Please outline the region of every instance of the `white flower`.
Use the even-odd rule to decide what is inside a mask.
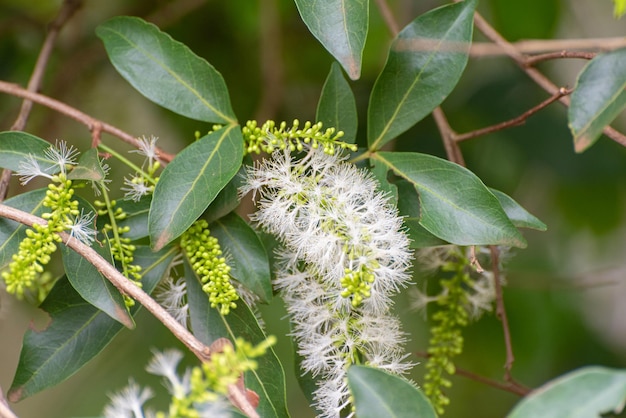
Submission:
[[[46,150],[45,155],[57,165],[61,171],[65,174],[67,165],[75,165],[76,163],[75,157],[80,153],[72,146],[68,146],[66,141],[57,141],[54,147],[52,146]]]
[[[166,386],[173,396],[180,399],[185,397],[189,393],[190,387],[190,373],[185,373],[181,379],[176,372],[180,360],[184,357],[181,351],[174,349],[170,349],[162,352],[154,350],[154,356],[146,367],[146,371],[152,374],[164,377],[166,380]]]
[[[129,379],[129,384],[119,392],[109,396],[111,401],[105,408],[103,412],[105,418],[144,418],[143,405],[144,403],[154,395],[150,388],[142,388],[131,379]]]
[[[144,196],[150,194],[153,190],[153,186],[148,186],[142,177],[136,176],[130,179],[124,178],[124,185],[127,187],[122,187],[121,190],[126,192],[124,196],[136,202],[137,202]]]
[[[151,135],[149,139],[144,136],[138,138],[139,144],[139,149],[130,151],[145,156],[148,160],[148,165],[150,168],[158,157],[158,152],[156,144],[158,137]]]
[[[96,231],[93,227],[94,225],[95,214],[92,212],[84,213],[82,209],[79,216],[73,219],[71,224],[67,225],[67,229],[69,229],[71,238],[77,239],[85,245],[90,246],[95,241]]]
[[[51,175],[42,170],[40,164],[32,154],[28,154],[25,160],[20,161],[17,172],[15,174],[16,176],[20,176],[20,181],[22,185],[26,185],[29,182],[35,177],[42,176],[51,179],[52,177]]]
[[[176,282],[172,277],[168,277],[158,286],[155,299],[161,305],[182,325],[186,327],[189,314],[189,308],[186,297],[186,283],[184,279],[178,279]]]

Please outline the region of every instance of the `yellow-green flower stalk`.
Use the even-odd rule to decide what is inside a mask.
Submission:
[[[92,229],[94,214],[85,214],[78,209],[78,203],[74,198],[74,190],[72,181],[67,178],[67,168],[75,164],[75,159],[77,152],[74,148],[61,141],[47,150],[45,155],[50,165],[48,169],[42,169],[39,162],[33,155],[29,155],[20,165],[16,175],[20,176],[21,183],[24,185],[34,178],[40,176],[50,179],[47,192],[42,203],[49,211],[42,214],[42,218],[46,220],[46,224],[34,224],[32,229],[26,229],[26,237],[20,243],[17,253],[13,255],[8,271],[1,273],[6,284],[7,292],[13,294],[21,300],[29,293],[36,293],[38,301],[42,301],[52,284],[49,275],[43,275],[45,265],[47,265],[61,240],[59,232],[69,231],[71,237],[75,238],[88,245],[94,240],[95,231]]]
[[[210,234],[207,221],[199,219],[181,236],[181,246],[185,253],[193,270],[200,278],[203,285],[203,291],[208,294],[211,307],[218,308],[222,315],[226,315],[237,306],[235,302],[239,297],[235,288],[230,281],[230,268],[227,264],[217,239]]]

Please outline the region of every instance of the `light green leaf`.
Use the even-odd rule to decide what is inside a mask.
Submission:
[[[80,156],[77,165],[72,168],[67,177],[71,180],[83,180],[99,182],[105,180],[106,174],[102,167],[98,154],[97,148],[90,148],[90,149],[80,154]]]
[[[448,242],[459,245],[504,245],[524,248],[527,243],[509,219],[497,199],[487,188],[478,177],[464,167],[430,155],[415,153],[378,152],[371,157],[378,163],[384,164],[398,176],[410,182],[417,190],[420,200],[420,225],[432,234]]]
[[[355,80],[360,78],[362,53],[367,35],[369,19],[369,0],[326,0],[322,1],[294,0],[304,22],[310,31],[343,67],[351,79]]]
[[[626,12],[626,0],[614,0],[615,5],[614,8],[614,16],[617,18],[621,18]]]
[[[224,124],[236,124],[236,118],[232,109],[228,92],[222,76],[207,62],[193,53],[187,46],[173,39],[154,25],[135,17],[122,16],[111,19],[98,27],[96,33],[103,42],[110,59],[117,70],[133,87],[150,100],[178,114],[201,121]]]
[[[222,316],[217,309],[210,307],[208,296],[204,293],[200,281],[185,259],[184,265],[191,324],[194,335],[205,344],[209,345],[219,338],[227,338],[233,343],[238,336],[255,345],[265,340],[266,338],[254,315],[242,300],[237,301],[237,308],[231,310],[227,316]],[[286,407],[286,392],[284,372],[280,362],[271,348],[265,355],[257,359],[258,365],[257,370],[245,372],[244,378],[246,387],[254,391],[259,397],[259,404],[255,411],[262,417],[274,417],[278,418],[289,417]]]
[[[235,213],[231,213],[213,222],[209,226],[212,235],[217,238],[223,250],[228,256],[228,263],[231,267],[230,275],[248,289],[261,298],[263,302],[270,302],[273,296],[272,291],[269,261],[267,253],[262,243],[252,228]]]
[[[61,278],[40,307],[50,315],[50,323],[43,331],[28,330],[25,334],[17,370],[8,397],[12,402],[16,402],[63,381],[72,375],[103,350],[123,328],[121,324],[83,299],[79,295],[66,278]],[[135,254],[135,262],[143,267],[142,288],[149,294],[168,271],[175,254],[170,248],[154,254],[148,247],[137,247]],[[133,317],[141,306],[138,302],[131,310]]]
[[[400,377],[391,375],[381,370],[369,367],[353,365],[348,369],[348,385],[353,396],[356,415],[360,418],[437,418],[436,413],[425,395],[418,389]]]
[[[9,169],[16,172],[19,171],[20,163],[27,159],[30,153],[39,164],[41,169],[53,174],[53,171],[48,171],[57,164],[51,160],[44,154],[51,146],[51,144],[42,139],[28,133],[16,131],[9,131],[5,132],[0,132],[0,167]]]
[[[492,188],[488,188],[496,197],[499,201],[508,217],[516,227],[524,227],[543,231],[547,230],[547,226],[541,221],[527,211],[513,199],[509,196],[502,192]]]
[[[358,121],[357,116],[356,102],[353,94],[338,65],[334,62],[323,87],[317,109],[316,120],[323,123],[326,128],[333,127],[344,132],[344,135],[341,140],[348,143],[354,143],[356,139]]]
[[[550,382],[535,390],[519,402],[508,416],[508,418],[594,418],[610,412],[618,414],[623,410],[626,399],[626,370],[622,369],[618,370],[600,367],[587,367],[568,373]]]
[[[473,28],[473,15],[477,0],[467,0],[462,2],[437,8],[417,18],[401,31],[392,44],[386,65],[376,81],[371,94],[368,112],[368,142],[370,151],[380,149],[384,144],[407,130],[430,113],[446,98],[456,85],[467,63]]]
[[[202,213],[238,171],[241,165],[243,156],[243,141],[240,130],[233,126],[228,126],[203,137],[181,151],[163,171],[153,193],[149,218],[149,230],[152,246],[157,250],[163,247],[183,233]]]
[[[65,271],[69,282],[84,300],[88,302],[128,328],[132,329],[136,326],[129,313],[122,296],[115,286],[112,285],[93,265],[80,255],[65,245],[61,245],[61,250]],[[92,248],[112,264],[110,249],[108,245],[102,246],[96,243]]]
[[[574,138],[574,145],[576,152],[583,152],[592,145],[601,135],[604,128],[613,121],[626,105],[626,48],[621,48],[613,51],[598,55],[588,63],[578,76],[575,89],[571,96],[571,102],[568,112],[569,127]]]

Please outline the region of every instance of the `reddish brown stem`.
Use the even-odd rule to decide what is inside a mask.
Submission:
[[[439,131],[445,148],[448,160],[456,163],[460,165],[465,166],[464,158],[457,143],[455,142],[454,138],[457,134],[451,128],[441,107],[437,107],[433,112],[433,116],[437,125]]]
[[[140,147],[140,141],[135,137],[125,132],[118,128],[98,120],[64,103],[43,95],[29,91],[16,84],[0,81],[0,91],[18,97],[22,97],[54,110],[71,118],[86,126],[93,132],[93,131],[99,123],[102,131],[117,137],[123,141],[132,145],[138,148]],[[164,164],[171,161],[174,156],[157,148],[159,160]]]
[[[542,54],[535,55],[531,56],[526,59],[526,66],[530,67],[540,62],[554,59],[573,58],[591,60],[597,55],[593,52],[573,51],[569,51],[563,50],[564,51],[559,51]]]
[[[466,133],[462,134],[456,134],[452,135],[452,139],[457,142],[459,142],[474,138],[502,130],[524,124],[528,118],[561,98],[562,97],[570,94],[572,90],[569,90],[561,87],[558,92],[539,104],[520,115],[512,119],[490,126]]]

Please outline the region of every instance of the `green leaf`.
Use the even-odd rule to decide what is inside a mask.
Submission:
[[[51,144],[42,139],[28,133],[16,131],[9,131],[5,132],[0,132],[0,167],[9,169],[16,172],[19,171],[20,163],[27,159],[30,153],[39,164],[42,170],[49,170],[57,164],[48,158],[45,153],[51,146]],[[48,171],[51,175],[54,171]]]
[[[8,397],[12,402],[16,402],[63,381],[72,375],[103,350],[122,329],[122,325],[81,298],[65,277],[58,281],[40,308],[49,313],[51,320],[49,325],[41,331],[28,330],[25,334],[18,367]],[[142,288],[149,294],[168,271],[175,254],[170,248],[154,254],[148,247],[137,247],[135,254],[135,262],[143,267]],[[137,303],[131,310],[131,314],[135,315],[141,305]]]
[[[193,53],[187,46],[175,40],[152,24],[148,23],[137,17],[115,17],[99,26],[96,31],[98,37],[102,40],[111,61],[117,70],[133,87],[150,100],[178,114],[201,121],[225,124],[236,124],[236,118],[232,109],[228,92],[223,77],[207,62]]]
[[[273,298],[269,262],[267,253],[262,243],[252,228],[234,212],[213,222],[209,227],[211,234],[217,238],[222,248],[229,255],[227,259],[231,268],[230,275],[248,289],[260,297],[263,302],[269,302]]]
[[[348,370],[348,385],[353,396],[356,415],[360,418],[437,418],[436,413],[425,395],[418,389],[400,377],[391,375],[381,370],[369,367],[353,365]]]
[[[84,300],[88,302],[128,328],[132,329],[136,326],[129,313],[122,296],[115,286],[110,283],[93,265],[80,255],[65,245],[61,245],[61,251],[66,275],[72,286]],[[96,243],[92,248],[112,264],[111,255],[111,251],[108,245],[102,246]]]
[[[149,216],[149,230],[152,246],[157,250],[163,247],[183,233],[202,213],[238,171],[241,165],[243,156],[243,141],[240,130],[233,126],[229,126],[204,136],[181,151],[163,171],[154,191]]]
[[[248,155],[244,157],[244,164],[239,169],[237,173],[219,193],[211,203],[204,215],[204,218],[210,223],[228,214],[236,209],[239,205],[240,201],[239,192],[239,188],[244,184],[246,167],[248,165],[252,165],[252,158]]]
[[[210,307],[207,295],[203,291],[200,282],[185,259],[184,264],[191,324],[195,336],[207,346],[219,338],[227,338],[233,343],[238,336],[253,344],[258,344],[266,339],[254,315],[242,300],[237,301],[237,308],[231,310],[227,316],[220,315],[218,310]],[[265,355],[257,359],[258,370],[245,372],[244,378],[246,387],[256,392],[259,397],[259,404],[255,411],[262,417],[289,417],[286,407],[286,392],[284,372],[280,362],[271,348]]]
[[[348,143],[354,143],[356,139],[357,128],[358,124],[356,102],[353,94],[338,65],[334,62],[323,87],[317,109],[316,120],[323,123],[326,128],[333,127],[344,132],[344,135],[341,140]]]
[[[492,188],[488,188],[496,197],[499,201],[508,217],[516,227],[524,227],[543,231],[547,230],[547,226],[541,221],[527,211],[513,199],[509,196],[502,192]]]
[[[71,180],[83,180],[99,182],[105,180],[106,174],[102,167],[98,154],[97,148],[91,148],[83,153],[82,152],[77,163],[68,174],[67,178]]]
[[[439,106],[457,84],[467,63],[473,28],[473,15],[477,0],[467,0],[462,2],[437,8],[417,18],[400,32],[391,46],[386,65],[376,81],[371,94],[368,112],[368,142],[370,151],[377,150],[389,141],[407,130]]]
[[[399,212],[403,217],[404,224],[408,227],[409,236],[411,240],[410,247],[415,249],[448,244],[447,243],[426,230],[420,223],[420,203],[419,196],[413,184],[408,181],[402,180],[395,183],[399,196],[397,207]]]
[[[603,129],[614,120],[619,113],[626,107],[626,48],[621,48],[610,52],[598,55],[588,63],[578,76],[575,89],[571,96],[571,102],[568,112],[569,127],[574,138],[575,152],[582,152],[595,143],[602,133]]]
[[[623,410],[626,399],[626,370],[622,369],[619,370],[593,366],[595,367],[586,367],[566,374],[550,382],[535,390],[519,402],[508,416],[508,418],[524,418],[528,417],[539,418],[600,418],[601,414],[612,412],[618,414]]]
[[[0,218],[0,269],[11,262],[13,254],[17,253],[20,243],[26,236],[25,231],[29,228],[22,224],[5,218]],[[7,200],[2,203],[12,207],[37,216],[49,210],[42,204],[48,189],[40,189],[23,193]]]
[[[334,58],[341,64],[352,80],[360,78],[362,54],[368,30],[369,16],[369,0],[327,0],[323,1],[295,0],[296,5],[304,22],[311,32]]]
[[[151,194],[143,197],[138,201],[128,200],[122,199],[117,201],[115,208],[120,208],[126,213],[126,217],[122,220],[116,221],[120,228],[130,227],[129,231],[124,233],[124,238],[129,238],[134,241],[148,236],[148,223],[149,211],[152,198]],[[102,227],[98,227],[100,231],[104,225],[104,222],[108,221],[108,217],[98,217],[102,219]]]
[[[420,210],[420,225],[434,235],[448,242],[459,245],[503,245],[521,247],[527,246],[525,240],[511,222],[497,199],[487,188],[478,177],[464,167],[430,155],[415,153],[378,152],[372,156],[376,161],[384,164],[398,176],[410,182],[416,189],[419,194]]]

